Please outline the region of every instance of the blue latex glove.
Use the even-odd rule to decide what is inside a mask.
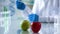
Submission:
[[[27,17],[29,18],[30,22],[38,22],[39,20],[39,16],[36,14],[31,14]]]
[[[17,9],[24,10],[26,5],[24,3],[17,1],[16,2]]]

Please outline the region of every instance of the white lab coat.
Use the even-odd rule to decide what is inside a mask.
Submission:
[[[50,22],[55,21],[53,19],[55,18],[53,17],[59,14],[59,0],[35,0],[34,3],[35,1],[32,11],[32,13],[38,14],[40,18],[39,20],[41,21],[45,21],[43,22],[48,21],[52,21]],[[50,17],[50,18],[49,19],[49,17]],[[51,17],[52,17],[52,18],[51,19]],[[47,20],[46,21],[46,19],[47,19]]]

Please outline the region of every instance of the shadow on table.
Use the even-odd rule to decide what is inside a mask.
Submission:
[[[27,31],[21,31],[20,34],[29,34],[29,32]]]
[[[38,33],[32,33],[35,34],[40,34]]]

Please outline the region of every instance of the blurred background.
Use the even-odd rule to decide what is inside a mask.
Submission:
[[[42,27],[41,27],[41,30],[39,31],[39,33],[36,33],[36,34],[60,34],[60,18],[59,17],[60,17],[60,11],[59,11],[59,7],[58,6],[59,5],[59,2],[58,2],[59,0],[52,0],[50,1],[50,0],[48,1],[48,0],[18,0],[19,1],[25,4],[25,5],[29,7],[26,9],[26,13],[24,14],[22,11],[25,11],[25,10],[19,10],[16,8],[16,2],[17,0],[0,0],[0,34],[35,34],[35,33],[32,32],[30,28],[28,31],[23,31],[21,30],[20,26],[23,20],[27,19],[28,20],[27,18],[24,17],[28,17],[26,15],[28,11],[31,11],[32,12],[33,11],[34,12],[34,9],[36,11],[36,14],[40,16],[39,22],[42,22]],[[51,18],[49,17],[50,15],[48,17],[44,17],[44,16],[47,16],[51,12],[51,14],[54,13],[54,14],[51,16]],[[41,13],[44,13],[44,16],[41,17],[40,15],[41,15]],[[41,10],[42,12],[40,13],[40,8],[43,6],[42,10]],[[44,1],[45,1],[46,5],[45,7],[42,4],[44,4]],[[56,11],[57,15],[54,12]],[[48,13],[49,10],[51,11]],[[52,12],[52,9],[54,12]],[[47,12],[48,14],[46,15]],[[38,3],[41,3],[41,4]],[[46,12],[43,12],[46,11]],[[54,1],[54,3],[53,2]],[[40,6],[41,5],[41,7]],[[52,8],[53,7],[53,9]],[[37,11],[39,11],[37,12]],[[56,1],[57,1],[57,2]],[[57,3],[57,4],[56,3]],[[56,4],[56,5],[55,4]],[[36,5],[36,6],[35,6]],[[51,7],[51,8],[50,8]],[[56,9],[55,9],[56,8]],[[51,9],[51,10],[50,9]],[[29,12],[30,13],[30,12]],[[29,14],[28,15],[29,15]],[[55,14],[55,15],[54,15]]]

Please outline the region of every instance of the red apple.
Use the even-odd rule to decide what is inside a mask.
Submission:
[[[41,28],[41,22],[34,22],[31,24],[31,28],[34,33],[38,33]]]

